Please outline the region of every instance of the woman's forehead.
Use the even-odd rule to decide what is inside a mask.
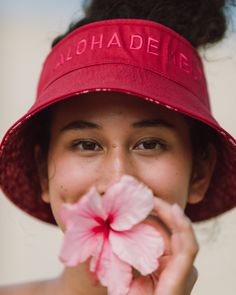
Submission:
[[[174,111],[167,109],[162,106],[144,99],[130,95],[122,93],[112,92],[94,92],[67,99],[58,104],[54,107],[53,116],[54,120],[60,120],[58,119],[68,120],[72,118],[78,118],[83,119],[88,118],[92,120],[97,118],[102,119],[107,117],[116,116],[124,117],[128,120],[132,120],[138,118],[142,119],[155,118],[164,118],[176,121],[182,121],[184,116]]]

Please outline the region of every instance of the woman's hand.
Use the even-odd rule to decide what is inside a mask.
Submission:
[[[156,272],[148,276],[144,277],[140,276],[134,279],[132,283],[131,289],[128,295],[189,295],[197,279],[197,271],[193,265],[198,250],[198,246],[190,220],[185,216],[181,208],[177,205],[171,205],[164,201],[156,197],[155,201],[154,212],[168,228],[170,232],[169,234],[164,233],[164,238],[166,242],[166,249],[164,254],[159,261],[160,261],[160,266]],[[161,231],[163,234],[163,226]]]

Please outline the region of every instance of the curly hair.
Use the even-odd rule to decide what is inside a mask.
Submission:
[[[236,0],[170,0],[114,0],[85,0],[83,4],[85,12],[85,17],[79,21],[71,23],[66,33],[55,38],[52,44],[52,48],[69,33],[82,25],[97,21],[118,18],[132,18],[149,20],[160,23],[172,29],[181,35],[191,43],[196,48],[200,46],[216,42],[222,39],[225,33],[227,26],[225,11],[230,5],[236,5]]]

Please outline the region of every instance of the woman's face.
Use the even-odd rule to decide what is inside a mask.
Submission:
[[[100,194],[104,193],[109,186],[123,175],[128,174],[134,176],[152,189],[154,194],[170,203],[178,203],[183,209],[191,196],[192,156],[191,144],[188,125],[184,117],[179,114],[138,98],[123,94],[108,92],[98,92],[70,99],[56,105],[52,113],[51,136],[48,157],[48,180],[47,185],[43,187],[43,198],[46,202],[50,202],[56,220],[60,225],[59,210],[62,202],[75,202],[94,185]]]

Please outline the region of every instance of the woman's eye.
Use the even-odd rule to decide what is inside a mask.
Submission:
[[[94,141],[88,140],[79,140],[81,141],[77,141],[72,144],[72,148],[74,149],[78,149],[82,151],[101,151],[102,149],[102,148],[99,144]]]
[[[165,148],[165,144],[159,140],[153,139],[149,139],[151,140],[146,140],[139,143],[135,146],[135,149],[142,150],[152,150],[163,149]]]

